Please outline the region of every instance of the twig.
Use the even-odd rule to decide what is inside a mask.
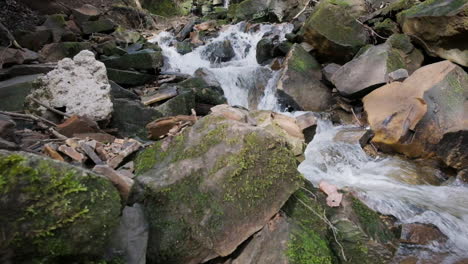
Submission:
[[[317,198],[317,196],[312,192],[306,188],[302,187],[300,187],[302,190],[307,192],[314,197],[315,201]]]
[[[33,101],[42,106],[53,112],[66,117],[70,117],[72,116],[63,112],[53,108],[45,104],[34,98],[31,98]]]
[[[334,238],[335,242],[337,243],[340,248],[344,261],[347,261],[342,244],[338,241],[337,234],[338,231],[336,227],[327,219],[325,215],[325,211],[323,212],[323,216],[318,213],[312,208],[303,201],[297,197],[295,196],[294,196],[301,204],[312,212],[328,225],[332,231]]]
[[[195,110],[196,109],[191,109],[191,112],[194,117],[195,121],[198,121],[197,114]]]
[[[318,1],[316,0],[309,0],[304,7],[297,15],[293,17],[293,20],[297,19],[301,14],[305,11],[312,1],[316,3],[318,3]]]
[[[41,121],[45,123],[49,124],[49,126],[57,127],[57,124],[54,123],[42,117],[31,114],[25,114],[10,112],[4,111],[0,111],[0,114],[8,115],[14,117],[24,118],[31,119],[37,121]]]
[[[8,29],[6,26],[4,26],[0,21],[0,30],[2,30],[6,32],[7,36],[7,37],[10,41],[13,46],[19,49],[22,49],[22,47],[18,44],[16,40],[12,34]]]
[[[366,25],[357,19],[354,20],[357,22],[365,28],[370,31],[371,31],[372,34],[382,39],[387,40],[388,38],[383,37],[376,32],[370,27],[367,25]]]
[[[351,111],[354,117],[358,123],[358,125],[362,127],[363,126],[359,119],[357,117],[354,111],[353,107],[351,107]]]
[[[59,139],[63,140],[67,140],[69,138],[61,134],[53,128],[49,128],[49,130],[53,135]]]

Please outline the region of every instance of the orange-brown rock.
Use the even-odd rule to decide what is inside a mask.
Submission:
[[[428,65],[419,69],[403,82],[394,82],[384,86],[372,92],[363,99],[365,109],[368,116],[368,121],[375,134],[373,142],[380,146],[383,150],[399,152],[411,157],[425,157],[434,156],[436,150],[439,146],[442,139],[448,133],[468,130],[468,99],[468,76],[462,68],[448,61]],[[444,162],[446,157],[441,157]]]

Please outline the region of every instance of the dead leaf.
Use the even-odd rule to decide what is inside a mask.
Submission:
[[[343,194],[339,193],[338,189],[335,185],[327,183],[328,182],[322,181],[319,184],[320,191],[321,190],[328,195],[327,200],[326,198],[327,204],[328,206],[333,207],[339,207],[343,197]]]

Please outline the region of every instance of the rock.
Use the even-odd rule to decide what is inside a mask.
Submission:
[[[125,87],[131,87],[138,86],[146,84],[151,83],[157,80],[157,76],[155,75],[126,70],[121,70],[117,69],[107,68],[107,70],[108,78],[116,83]]]
[[[400,82],[404,81],[405,79],[409,77],[408,71],[405,69],[399,69],[397,70],[387,74],[387,82],[399,81]]]
[[[183,55],[187,54],[193,51],[194,45],[192,43],[188,42],[177,42],[176,47],[177,52]]]
[[[139,150],[141,147],[141,143],[133,139],[128,139],[123,142],[122,147],[118,154],[110,159],[107,160],[107,164],[112,168],[115,169],[128,157],[132,154]]]
[[[162,101],[172,98],[178,95],[177,87],[175,86],[165,86],[167,87],[162,87],[157,90],[153,93],[143,96],[142,97],[142,101],[144,105],[149,105]]]
[[[43,62],[55,62],[65,58],[70,58],[75,56],[79,53],[84,50],[92,50],[92,45],[88,42],[62,42],[60,43],[53,43],[45,45],[39,52],[40,60]]]
[[[210,84],[206,82],[201,78],[194,77],[186,80],[177,84],[176,85],[180,94],[183,91],[191,91],[195,96],[195,102],[200,103],[213,105],[223,104],[227,102],[224,96],[224,93],[221,87],[217,86],[210,86],[216,84],[214,83]]]
[[[118,28],[111,34],[115,37],[118,44],[122,44],[124,46],[138,42],[142,37],[142,36],[139,32],[132,30],[128,30],[124,28],[120,27],[116,27]]]
[[[160,51],[148,50],[142,50],[131,54],[127,54],[120,57],[105,59],[103,61],[106,66],[112,68],[126,70],[132,69],[139,70],[149,70],[153,71],[158,72],[163,65],[163,57]]]
[[[39,58],[38,54],[30,50],[24,49],[22,50],[18,49],[6,48],[0,47],[0,54],[2,54],[2,58],[0,61],[0,70],[4,65],[17,64],[22,64],[26,62],[30,62],[38,59]]]
[[[101,14],[101,11],[96,7],[92,5],[88,4],[85,4],[79,8],[76,8],[71,10],[75,20],[79,23],[87,22],[88,21],[93,20],[97,20]]]
[[[343,66],[335,63],[329,63],[331,64],[327,64],[322,70],[322,73],[324,77],[324,79],[331,83],[332,80],[332,76]]]
[[[352,1],[346,0],[342,1],[326,0],[317,5],[314,11],[305,23],[301,31],[301,35],[303,35],[304,41],[313,46],[318,60],[322,62],[333,62],[341,64],[350,60],[358,50],[368,42],[368,35],[365,28],[356,21],[359,13],[352,12]]]
[[[312,113],[309,112],[296,117],[296,122],[302,131],[304,135],[305,141],[305,143],[310,143],[315,135],[317,126],[317,120],[316,116]]]
[[[282,138],[263,129],[243,123],[212,116],[208,116],[199,120],[194,126],[184,131],[182,135],[175,137],[165,153],[161,148],[162,143],[158,143],[142,152],[136,159],[136,182],[145,193],[133,193],[136,198],[145,196],[145,210],[148,214],[150,226],[150,236],[148,246],[148,261],[155,263],[197,263],[209,260],[217,256],[226,256],[233,252],[237,246],[263,227],[280,208],[292,192],[297,189],[301,181],[296,169],[295,158],[285,146]]]
[[[443,243],[447,241],[447,237],[436,227],[431,225],[419,224],[403,224],[401,234],[400,241],[404,243],[410,244],[423,245],[428,245],[434,242]]]
[[[159,111],[145,106],[139,101],[134,101],[126,99],[113,99],[114,112],[112,116],[111,123],[111,127],[117,128],[120,135],[126,137],[130,137],[137,136],[143,138],[147,137],[146,136],[145,126],[150,122],[163,116]]]
[[[0,82],[0,98],[2,98],[2,102],[0,105],[0,110],[7,111],[22,111],[25,101],[26,96],[28,95],[33,88],[34,81],[44,75],[40,74],[36,74],[34,75],[29,75],[17,77],[4,81]]]
[[[192,109],[196,109],[197,105],[195,101],[195,94],[191,91],[181,91],[176,97],[172,98],[160,105],[153,108],[156,110],[164,117],[182,115],[188,115],[192,114]]]
[[[273,49],[274,51],[274,44],[272,39],[268,38],[264,38],[258,42],[256,49],[257,50],[256,55],[257,62],[260,64],[264,64],[268,62],[270,60],[274,58]]]
[[[45,45],[53,42],[53,37],[52,30],[46,29],[42,29],[44,30],[28,31],[18,31],[14,33],[15,37],[15,38],[20,45],[22,47],[27,48],[34,51],[38,51]]]
[[[67,27],[66,19],[66,15],[60,14],[55,14],[53,15],[49,15],[46,20],[41,26],[37,28],[39,31],[44,30],[49,30],[52,32],[53,42],[58,43],[56,42],[67,41],[76,41],[76,37],[74,33]]]
[[[56,64],[24,64],[22,65],[15,65],[6,69],[2,70],[0,70],[0,80],[17,77],[20,76],[29,75],[33,75],[38,74],[47,73],[53,70],[56,66]]]
[[[464,66],[468,66],[468,49],[466,46],[466,36],[468,33],[468,19],[467,15],[468,9],[465,1],[444,1],[440,2],[434,1],[427,1],[416,5],[398,14],[398,20],[402,28],[404,33],[413,36],[419,40],[424,48],[430,55],[437,56],[447,59]]]
[[[124,202],[127,199],[134,182],[132,179],[120,174],[120,173],[116,171],[112,168],[106,165],[97,165],[93,168],[93,172],[100,174],[104,176],[112,182],[119,192]]]
[[[153,14],[160,16],[166,17],[170,17],[178,15],[189,15],[192,4],[192,2],[185,0],[176,2],[169,0],[141,0],[142,7],[148,10]]]
[[[13,141],[14,139],[14,132],[16,125],[12,118],[6,115],[0,114],[0,138]]]
[[[105,42],[97,45],[93,48],[100,54],[102,54],[106,56],[122,56],[126,54],[128,52],[127,51],[117,46],[116,41],[114,40],[109,40]]]
[[[372,136],[372,132],[370,130],[363,128],[347,128],[349,129],[344,129],[339,131],[334,137],[333,140],[337,142],[342,142],[350,144],[358,144],[362,147],[363,147],[368,143]]]
[[[258,107],[265,95],[265,90],[267,87],[269,80],[272,78],[273,74],[272,70],[268,69],[268,67],[259,67],[251,72],[252,78],[246,78],[246,81],[243,80],[243,84],[245,85],[248,90],[248,107],[251,109],[258,109]]]
[[[424,60],[424,56],[420,50],[414,47],[409,36],[402,34],[394,34],[388,38],[386,42],[387,43],[398,52],[403,59],[406,65],[406,70],[407,68],[409,74],[412,74],[416,70],[421,67]]]
[[[448,61],[444,61],[425,66],[415,72],[403,82],[393,82],[372,92],[363,99],[365,110],[367,114],[369,123],[375,135],[372,141],[384,150],[392,150],[413,157],[425,157],[432,156],[441,145],[441,140],[449,133],[467,130],[466,113],[468,77],[462,68]],[[463,153],[464,151],[457,149],[451,149],[448,153],[445,147],[444,153],[447,157],[458,152]]]
[[[377,46],[373,46],[366,50],[363,54],[342,66],[339,70],[334,73],[331,80],[338,90],[340,94],[347,97],[356,98],[363,96],[376,88],[386,83],[388,74],[399,69],[405,69],[406,65],[404,59],[400,56],[399,52],[394,49],[388,44],[382,44]]]
[[[139,96],[138,96],[133,92],[120,86],[114,82],[110,80],[109,82],[111,86],[111,95],[113,99],[117,99],[121,98],[126,99],[135,100],[139,99]]]
[[[211,63],[215,63],[226,62],[230,60],[235,57],[235,52],[229,40],[223,40],[225,41],[220,41],[209,44],[203,51],[202,54],[202,58],[209,60]]]
[[[19,150],[20,148],[16,143],[6,140],[2,138],[0,138],[0,151],[1,149],[14,151],[16,150]]]
[[[195,71],[194,76],[202,79],[211,87],[221,87],[221,85],[217,79],[216,80],[216,76],[213,72],[206,68],[200,68]]]
[[[42,261],[46,259],[50,263],[58,263],[62,259],[73,258],[85,261],[103,260],[104,252],[107,246],[110,233],[118,224],[121,204],[118,193],[108,180],[84,169],[28,153],[0,151],[0,171],[2,171],[2,199],[0,203],[0,210],[3,217],[2,222],[3,234],[0,239],[3,249],[9,249],[12,253],[12,263],[25,263],[33,261]]]
[[[112,32],[116,27],[117,26],[112,20],[108,19],[102,19],[100,20],[83,22],[81,25],[83,33],[87,35],[88,34],[97,33]]]
[[[115,254],[123,259],[127,264],[142,264],[146,263],[146,253],[148,238],[148,232],[149,228],[148,221],[146,218],[143,206],[140,204],[133,204],[135,205],[125,207],[122,212],[122,216],[120,220],[120,224],[117,230],[113,240]]]
[[[111,18],[116,24],[129,29],[140,30],[145,29],[149,30],[153,30],[157,28],[156,22],[151,13],[144,9],[138,7],[138,5],[135,5],[137,8],[132,7],[126,4],[122,5],[112,5],[106,13],[106,17]]]
[[[100,131],[100,130],[96,122],[85,116],[82,116],[74,115],[69,118],[68,118],[62,123],[57,126],[57,131],[61,134],[68,137],[74,137],[75,134],[92,133],[94,133]]]
[[[221,104],[223,105],[218,105],[211,108],[211,111],[213,115],[217,115],[222,116],[227,119],[232,120],[244,122],[248,123],[248,111],[244,109],[232,107],[226,104]]]
[[[65,145],[62,145],[58,147],[58,151],[59,151],[71,158],[71,159],[80,163],[83,163],[86,158],[85,156],[77,151],[73,148]]]
[[[176,39],[180,42],[184,41],[185,39],[189,37],[190,33],[193,29],[197,21],[193,20],[189,22],[185,24],[185,25],[179,33],[177,34]],[[199,28],[198,30],[200,30]]]
[[[178,116],[169,117],[158,119],[146,125],[146,129],[148,130],[148,138],[152,140],[158,140],[169,133],[174,127],[182,124],[187,122],[191,127],[196,121],[196,116],[188,116],[180,115]]]
[[[326,109],[330,106],[331,100],[331,91],[325,85],[320,82],[321,74],[320,64],[299,45],[295,44],[287,56],[283,64],[283,68],[281,71],[277,86],[277,91],[280,102],[285,106],[286,104],[296,110],[315,111],[321,111]]]
[[[37,85],[28,97],[25,105],[26,109],[34,113],[43,114],[48,110],[32,100],[37,100],[53,108],[65,108],[64,112],[71,115],[85,115],[95,121],[104,120],[110,118],[112,111],[112,104],[110,96],[110,85],[108,81],[104,64],[96,60],[93,53],[89,51],[82,51],[72,59],[67,58],[62,60],[58,63],[57,68],[38,80]]]
[[[442,138],[438,144],[436,151],[438,157],[446,164],[451,167],[461,170],[468,167],[468,148],[466,148],[468,141],[468,133],[467,129],[465,125],[463,130],[455,131],[446,133]],[[466,93],[466,87],[465,89],[465,95]],[[466,112],[466,106],[465,108],[465,114]],[[465,103],[466,105],[466,98]]]

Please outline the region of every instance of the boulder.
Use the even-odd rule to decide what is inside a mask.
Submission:
[[[294,44],[291,50],[285,59],[277,85],[277,92],[280,103],[284,106],[287,106],[295,110],[316,111],[322,111],[328,108],[331,102],[331,90],[321,82],[321,71],[320,64],[298,44]]]
[[[142,7],[148,10],[153,14],[165,17],[170,17],[178,15],[189,15],[192,5],[192,1],[186,0],[179,1],[165,0],[142,0],[141,3]]]
[[[134,53],[128,54],[118,57],[102,60],[107,67],[124,70],[134,69],[137,70],[147,70],[154,71],[158,72],[163,65],[163,57],[161,52],[152,50],[145,49]]]
[[[16,126],[16,124],[11,117],[6,115],[0,114],[0,138],[1,138],[8,140],[12,140],[13,142],[15,135],[14,137],[14,133]]]
[[[122,48],[118,47],[115,40],[109,40],[105,42],[97,45],[93,48],[100,54],[102,54],[106,56],[121,56],[126,54],[128,52]]]
[[[228,16],[229,17],[237,21],[247,20],[264,21],[270,21],[274,22],[279,21],[290,21],[303,8],[307,1],[297,0],[244,0],[237,4],[231,3],[229,7]]]
[[[75,20],[79,23],[86,22],[86,21],[97,20],[101,14],[101,11],[96,7],[92,5],[88,4],[85,4],[79,8],[76,8],[71,10]]]
[[[120,44],[124,46],[138,42],[142,37],[142,36],[139,32],[132,30],[128,30],[119,26],[112,34],[115,38],[118,44]]]
[[[191,91],[182,91],[175,97],[170,99],[163,103],[158,106],[154,107],[154,109],[161,113],[162,116],[166,117],[170,116],[183,115],[188,115],[192,114],[192,109],[196,109],[195,94]]]
[[[113,99],[119,99],[119,98],[135,100],[139,99],[139,96],[135,94],[132,90],[126,89],[120,86],[116,83],[111,80],[109,82],[111,86],[111,95]]]
[[[48,110],[46,108],[38,104],[35,100],[54,108],[65,108],[64,112],[71,115],[86,115],[93,120],[97,121],[102,120],[109,119],[113,110],[110,93],[110,85],[108,81],[104,64],[96,60],[93,53],[89,51],[82,51],[72,59],[68,58],[59,61],[57,68],[38,80],[35,88],[27,98],[25,106],[27,110],[34,113],[43,114]]]
[[[270,60],[274,58],[273,49],[274,51],[274,44],[272,39],[268,38],[264,38],[258,42],[256,49],[256,58],[258,63],[260,64],[264,64],[268,62]]]
[[[330,0],[325,1],[321,1],[312,14],[305,23],[301,31],[304,41],[313,46],[317,59],[321,62],[334,62],[340,64],[345,63],[351,59],[358,50],[368,42],[368,35],[364,26],[355,21],[362,12],[353,12],[353,1],[349,0],[340,1]]]
[[[37,53],[33,51],[26,49],[20,49],[6,48],[0,47],[0,54],[2,54],[2,56],[0,62],[0,70],[4,65],[17,64],[22,64],[26,62],[31,62],[38,59],[39,57]]]
[[[434,56],[438,56],[464,66],[468,66],[468,48],[466,44],[466,36],[468,33],[468,4],[464,1],[456,1],[445,0],[441,1],[426,1],[417,5],[398,14],[398,20],[405,34],[412,36],[418,40],[429,54]]]
[[[73,57],[79,53],[84,50],[92,50],[92,44],[88,42],[61,42],[59,43],[53,43],[45,45],[39,52],[40,60],[43,62],[55,62],[65,58],[69,58]]]
[[[189,53],[193,51],[194,47],[194,45],[190,42],[177,42],[176,47],[177,52],[182,55],[188,54]]]
[[[66,20],[66,15],[60,14],[56,14],[52,15],[49,15],[45,21],[41,26],[36,28],[39,31],[45,30],[49,30],[52,32],[52,36],[53,42],[68,41],[76,41],[76,35],[68,28]]]
[[[0,191],[2,198],[0,202],[2,235],[0,239],[0,252],[10,251],[11,255],[9,263],[27,263],[36,262],[59,263],[65,259],[78,259],[85,262],[90,261],[102,260],[112,231],[118,224],[121,204],[118,192],[108,180],[87,170],[28,153],[0,151],[0,176],[1,180]]]
[[[372,141],[384,150],[392,150],[413,157],[432,157],[441,146],[445,149],[440,152],[445,154],[443,160],[458,156],[458,153],[464,153],[463,147],[456,142],[456,132],[460,131],[461,135],[465,134],[468,127],[466,114],[467,110],[468,76],[462,68],[448,61],[443,61],[428,65],[419,69],[403,82],[394,82],[384,86],[372,92],[363,99],[364,107],[368,117],[368,121],[375,135]],[[449,137],[454,142],[450,151],[445,145]],[[447,140],[442,140],[445,136]]]
[[[226,62],[230,60],[235,57],[235,52],[229,40],[223,40],[225,41],[220,41],[209,44],[203,51],[202,54],[202,58],[208,60],[212,63],[215,63]]]
[[[0,80],[22,76],[28,75],[43,74],[47,73],[53,70],[56,66],[56,64],[23,64],[21,65],[15,65],[6,69],[2,70],[0,70]]]
[[[43,30],[29,31],[16,31],[14,34],[17,41],[21,46],[22,47],[30,49],[34,51],[38,51],[45,45],[53,42],[53,37],[52,30],[46,29],[41,29]]]
[[[36,74],[34,75],[29,75],[17,77],[4,81],[0,82],[0,97],[2,101],[0,105],[0,110],[5,111],[22,111],[24,106],[26,96],[30,93],[33,88],[34,82],[39,78],[43,76],[42,74]]]
[[[81,25],[82,30],[84,34],[89,35],[87,34],[97,33],[108,32],[112,32],[116,27],[117,26],[112,20],[108,19],[99,19],[101,20],[83,22]]]
[[[228,120],[219,115],[211,115],[201,119],[193,126],[174,138],[165,151],[161,141],[143,151],[136,159],[136,183],[141,188],[135,188],[134,199],[143,199],[150,225],[149,244],[147,258],[152,263],[200,263],[216,257],[229,255],[245,240],[264,226],[278,211],[291,194],[300,186],[301,178],[297,172],[295,159],[279,132],[274,133],[241,121]]]
[[[179,93],[186,91],[191,91],[195,96],[195,102],[200,103],[212,105],[216,105],[226,103],[226,99],[224,96],[224,92],[220,86],[213,86],[217,83],[207,83],[203,78],[193,77],[182,82],[175,84],[177,86]]]
[[[110,18],[118,25],[126,28],[138,30],[145,29],[150,30],[154,30],[157,26],[154,18],[151,13],[144,9],[140,8],[136,8],[129,6],[125,2],[125,5],[113,5],[106,11],[105,17]],[[132,1],[137,3],[140,1]]]
[[[108,68],[107,69],[108,78],[116,83],[125,87],[131,87],[138,86],[146,84],[151,83],[157,80],[157,76],[155,75],[137,72],[138,71],[123,70]]]

